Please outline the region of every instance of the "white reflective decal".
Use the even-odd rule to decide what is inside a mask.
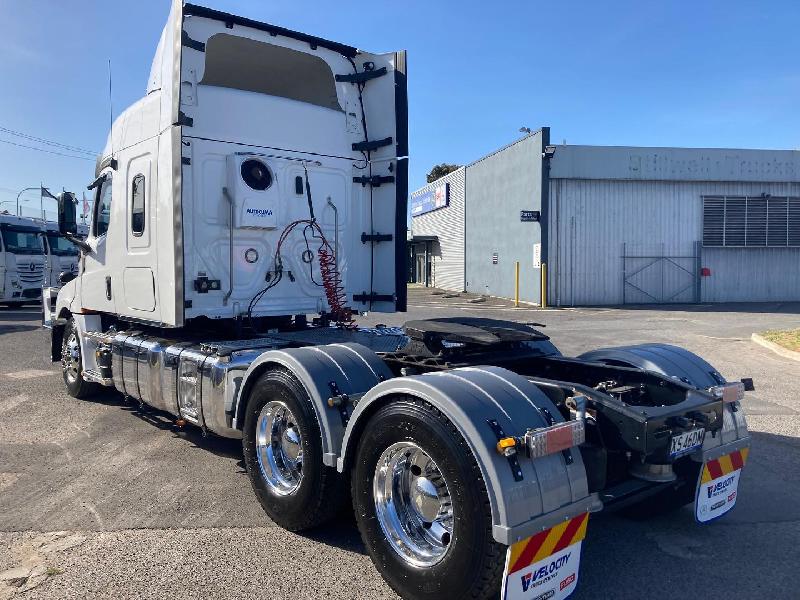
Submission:
[[[702,523],[710,521],[725,514],[733,508],[736,502],[738,494],[738,485],[742,469],[747,458],[749,449],[745,448],[706,462],[704,465],[699,478],[696,496],[695,511],[697,521]]]
[[[571,595],[577,587],[582,541],[585,535],[588,518],[588,513],[584,513],[552,528],[516,543],[508,548],[501,597],[505,600],[562,600]]]

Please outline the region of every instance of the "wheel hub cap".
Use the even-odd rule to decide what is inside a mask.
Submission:
[[[80,347],[77,335],[73,330],[68,338],[65,349],[64,355],[62,358],[62,365],[69,381],[74,382],[77,378],[80,367]]]
[[[451,499],[447,483],[437,465],[423,449],[411,442],[403,442],[392,445],[383,452],[377,463],[373,483],[373,491],[378,521],[390,545],[401,558],[410,564],[419,567],[428,567],[438,563],[444,558],[452,542],[454,517]]]
[[[425,477],[419,476],[416,480],[411,491],[411,501],[418,514],[423,518],[425,522],[433,522],[439,514],[441,506],[441,502],[439,498],[437,489],[433,483]]]
[[[273,401],[266,404],[259,414],[256,429],[256,441],[257,457],[262,477],[273,492],[278,495],[283,496],[294,493],[301,483],[303,455],[302,450],[302,438],[297,427],[295,417],[286,405],[279,401]]]

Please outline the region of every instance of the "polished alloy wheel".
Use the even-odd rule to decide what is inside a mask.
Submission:
[[[376,465],[373,489],[377,517],[384,534],[394,550],[403,560],[417,567],[429,567],[438,563],[444,558],[452,542],[454,517],[453,508],[447,483],[436,464],[425,451],[412,442],[402,442],[391,445],[383,452]]]
[[[282,496],[292,494],[300,485],[302,478],[302,464],[303,460],[302,439],[294,416],[286,405],[279,401],[271,401],[264,405],[260,411],[256,427],[256,442],[257,458],[262,476],[273,493]]]
[[[72,384],[77,380],[80,368],[80,347],[77,332],[73,329],[70,333],[66,343],[62,358],[62,365],[68,381]]]

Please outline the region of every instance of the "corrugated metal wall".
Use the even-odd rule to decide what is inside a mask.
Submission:
[[[550,226],[549,303],[559,305],[614,305],[623,303],[623,244],[628,255],[653,256],[661,255],[692,256],[696,243],[702,239],[702,195],[757,195],[762,194],[800,196],[800,183],[602,180],[552,178],[550,182]],[[800,299],[800,248],[702,248],[701,265],[711,269],[713,275],[701,279],[701,302],[744,301],[783,301]],[[650,270],[645,269],[634,282],[650,289],[662,285],[669,289],[679,289],[686,275],[668,265],[663,273],[660,265]],[[626,293],[628,302],[647,302],[647,298],[628,286]],[[671,301],[691,301],[689,291]]]
[[[541,226],[537,222],[520,222],[520,210],[541,210],[542,150],[542,132],[536,132],[466,167],[466,182],[468,199],[466,212],[467,234],[466,255],[467,291],[512,299],[515,291],[514,270],[516,261],[520,261],[520,298],[527,302],[538,302],[540,298],[540,272],[533,268],[533,246],[541,241]],[[493,256],[497,253],[497,264],[493,264]]]
[[[446,290],[465,291],[465,243],[464,239],[465,215],[465,168],[463,167],[412,193],[413,198],[434,188],[444,182],[450,183],[449,206],[411,218],[413,235],[438,235],[438,243],[432,244],[431,286]]]
[[[702,302],[747,302],[796,301],[800,300],[800,248],[703,248],[702,263],[711,269],[712,276],[702,278]]]

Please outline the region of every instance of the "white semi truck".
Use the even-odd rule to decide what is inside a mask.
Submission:
[[[19,307],[26,303],[38,302],[41,298],[42,288],[45,283],[45,257],[42,239],[42,226],[40,222],[30,218],[7,215],[0,215],[0,303],[10,307]]]
[[[664,345],[626,346],[595,351],[575,359],[562,356],[547,336],[531,326],[485,319],[442,319],[409,322],[402,328],[358,329],[352,321],[355,311],[405,311],[405,241],[407,178],[406,53],[378,54],[176,0],[158,46],[144,97],[115,120],[92,185],[96,199],[89,236],[82,242],[79,275],[44,300],[45,323],[52,329],[52,359],[61,363],[68,393],[81,399],[104,387],[173,415],[177,425],[195,426],[215,435],[240,439],[253,491],[271,520],[291,532],[325,524],[351,501],[364,544],[386,582],[404,598],[564,598],[576,589],[581,545],[590,512],[628,505],[647,512],[694,502],[697,521],[706,522],[731,510],[750,440],[740,403],[750,382],[728,382],[707,362],[683,349]],[[66,236],[76,234],[74,202],[60,199],[59,227]]]

